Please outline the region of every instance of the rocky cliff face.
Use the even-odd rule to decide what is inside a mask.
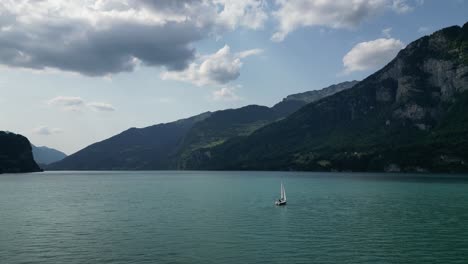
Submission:
[[[442,105],[453,103],[456,95],[468,90],[468,66],[466,62],[467,53],[466,38],[466,24],[464,28],[452,27],[437,32],[430,36],[424,37],[412,43],[401,52],[396,59],[380,72],[376,77],[376,82],[380,84],[376,89],[376,95],[377,101],[390,103],[394,103],[396,107],[393,111],[393,118],[410,120],[419,128],[425,130],[441,120],[444,109]]]
[[[23,136],[12,133],[0,131],[0,173],[13,173],[36,172],[41,170],[36,163],[33,158],[32,152],[31,145],[27,138]]]

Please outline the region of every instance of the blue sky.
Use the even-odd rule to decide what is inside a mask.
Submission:
[[[293,1],[229,0],[99,0],[55,1],[12,0],[0,2],[0,129],[20,133],[28,137],[33,144],[53,147],[70,154],[90,144],[107,138],[131,127],[142,127],[187,117],[204,112],[255,104],[271,106],[289,94],[322,88],[335,83],[354,79],[361,80],[388,62],[401,48],[420,37],[447,26],[467,23],[468,2],[460,0],[437,1],[433,0],[299,0]]]

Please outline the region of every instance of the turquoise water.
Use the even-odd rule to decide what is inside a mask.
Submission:
[[[250,263],[468,263],[468,178],[437,175],[430,176],[378,174],[358,174],[259,172],[49,172],[37,174],[0,175],[0,264],[21,263]],[[279,197],[280,181],[284,182],[288,198],[287,207],[274,207],[274,200]]]

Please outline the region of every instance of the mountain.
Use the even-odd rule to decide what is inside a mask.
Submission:
[[[321,99],[332,95],[347,89],[351,88],[360,82],[355,80],[353,81],[349,81],[329,86],[320,90],[316,90],[295,94],[290,95],[285,98],[279,103],[274,106],[275,108],[279,108],[282,104],[286,104],[292,101],[297,102],[301,102],[310,103],[315,102]]]
[[[117,135],[105,140],[91,145],[61,160],[46,167],[49,170],[141,170],[164,169],[173,167],[173,157],[177,152],[184,137],[194,124],[212,115],[208,112],[186,119],[179,120],[174,122],[156,125],[144,128],[131,128]]]
[[[44,146],[38,147],[32,144],[32,151],[34,159],[38,164],[47,165],[51,163],[59,161],[68,156],[64,153],[55,149],[49,148]]]
[[[204,114],[187,119],[166,124],[162,124],[140,129],[133,128],[111,138],[92,145],[66,158],[47,167],[51,170],[139,170],[162,169],[186,169],[186,160],[196,159],[199,149],[207,148],[222,144],[227,140],[236,137],[249,135],[256,130],[266,125],[281,119],[294,112],[305,105],[310,101],[317,100],[340,90],[349,88],[356,82],[349,82],[344,84],[325,88],[319,91],[313,91],[311,96],[293,95],[292,99],[286,99],[272,107],[251,105],[236,109],[223,110]]]
[[[31,146],[29,140],[24,136],[8,132],[0,131],[0,173],[15,173],[36,172],[41,171],[39,167],[34,160],[32,154]]]
[[[188,132],[183,141],[179,152],[176,158],[176,168],[181,169],[185,169],[185,160],[192,158],[193,153],[199,149],[216,146],[223,143],[228,139],[239,136],[247,136],[259,128],[284,117],[285,112],[277,112],[275,109],[263,106],[254,105],[250,105],[237,109],[231,109],[214,112],[212,115],[194,125]]]
[[[322,89],[309,91],[290,95],[285,98],[280,102],[273,106],[272,108],[282,116],[286,116],[296,111],[305,105],[319,100],[326,97],[334,94],[341,91],[351,88],[360,82],[354,80],[332,85]]]
[[[358,81],[346,82],[334,85],[318,90],[310,91],[303,93],[295,94],[288,96],[279,103],[270,108],[265,106],[251,105],[236,109],[231,109],[214,112],[211,116],[200,122],[194,125],[185,138],[178,156],[177,169],[187,169],[187,160],[197,159],[198,155],[197,150],[216,146],[222,144],[228,140],[240,136],[247,136],[263,126],[279,120],[286,117],[307,104],[321,99],[336,93],[353,87]]]
[[[415,41],[399,52],[396,58],[383,68],[351,88],[309,104],[286,118],[263,127],[248,136],[233,138],[218,146],[198,150],[197,158],[186,161],[186,169],[285,170],[344,171],[420,171],[443,172],[468,172],[468,23],[462,27],[455,26],[444,29]]]

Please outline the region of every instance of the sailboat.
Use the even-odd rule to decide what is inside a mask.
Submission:
[[[280,196],[281,195],[280,199],[275,202],[275,205],[280,206],[286,205],[287,201],[286,198],[286,194],[284,186],[282,182],[281,183],[281,187],[280,194],[281,192]]]

